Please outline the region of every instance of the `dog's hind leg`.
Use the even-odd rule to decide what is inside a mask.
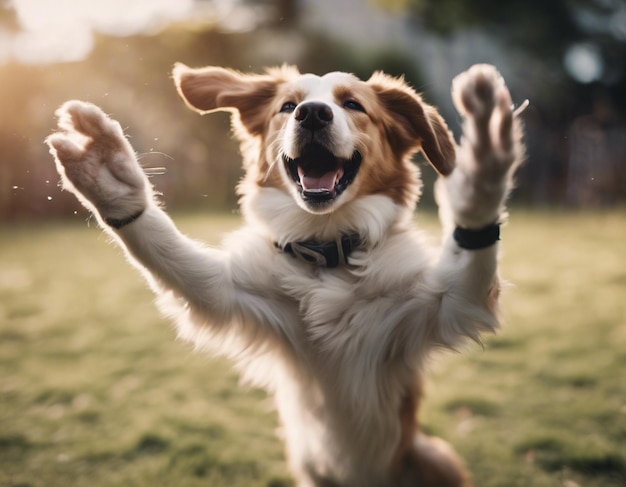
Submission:
[[[393,461],[392,474],[394,487],[469,487],[470,483],[466,471],[462,462],[448,443],[436,437],[430,437],[420,432],[417,419],[420,400],[422,395],[423,385],[420,379],[406,395],[400,409],[400,418],[402,429],[402,437]]]
[[[393,487],[471,487],[470,479],[461,460],[451,446],[440,438],[427,436],[422,433],[418,433],[410,450],[406,452],[400,466],[401,470]]]

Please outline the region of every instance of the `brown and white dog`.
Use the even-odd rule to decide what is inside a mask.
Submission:
[[[420,434],[416,418],[425,363],[433,348],[457,348],[467,337],[477,341],[481,332],[493,332],[498,326],[496,308],[499,287],[496,269],[500,221],[513,173],[523,155],[520,124],[503,79],[491,65],[476,65],[453,80],[452,97],[464,120],[464,136],[457,147],[440,115],[403,81],[378,72],[365,82],[350,74],[335,72],[320,77],[286,66],[255,76],[215,67],[193,69],[177,64],[173,74],[179,93],[190,107],[202,113],[217,110],[232,110],[234,130],[241,143],[246,174],[239,187],[244,226],[229,237],[221,249],[209,248],[181,234],[155,200],[153,190],[119,124],[91,104],[70,100],[57,111],[59,131],[47,138],[65,189],[73,192],[124,249],[130,261],[142,271],[158,295],[163,311],[177,322],[180,336],[233,358],[246,380],[273,393],[283,427],[289,464],[298,486],[419,487],[467,486],[470,482],[460,461],[446,442]],[[419,232],[411,229],[414,207],[420,195],[420,174],[410,158],[420,149],[440,175],[437,192],[444,232],[441,248],[431,249]]]

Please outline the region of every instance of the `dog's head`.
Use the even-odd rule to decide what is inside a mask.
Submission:
[[[334,72],[321,77],[310,74],[300,74],[296,68],[286,67],[270,70],[264,75],[249,75],[222,68],[212,67],[193,69],[178,63],[174,70],[174,77],[179,93],[190,107],[202,113],[218,110],[232,110],[235,114],[234,126],[243,146],[248,174],[259,185],[279,188],[289,192],[300,207],[312,214],[326,214],[362,196],[376,194],[388,195],[398,205],[413,206],[420,192],[417,172],[410,159],[414,152],[420,149],[438,172],[446,176],[453,169],[455,148],[452,137],[439,114],[402,80],[378,72],[365,82],[348,73]]]

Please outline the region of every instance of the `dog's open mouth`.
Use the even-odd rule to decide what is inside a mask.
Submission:
[[[313,143],[306,146],[299,157],[292,159],[284,155],[283,158],[288,171],[294,181],[300,189],[303,200],[313,204],[321,204],[331,201],[340,195],[354,180],[361,164],[362,155],[356,150],[350,159],[337,158],[333,153],[321,145]]]

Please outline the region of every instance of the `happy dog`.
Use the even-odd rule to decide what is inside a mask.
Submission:
[[[463,137],[458,148],[439,114],[401,80],[377,72],[365,83],[350,74],[302,75],[293,67],[277,68],[256,76],[219,68],[192,69],[178,64],[173,72],[176,85],[185,102],[196,111],[231,110],[247,173],[238,188],[244,223],[221,248],[209,248],[182,235],[155,201],[151,187],[119,125],[92,104],[70,100],[58,110],[59,131],[47,138],[65,189],[73,192],[126,251],[130,261],[147,276],[164,312],[176,320],[180,336],[232,358],[247,380],[272,392],[283,427],[289,464],[298,486],[385,487],[418,486],[468,486],[469,481],[460,461],[444,441],[419,433],[416,417],[425,362],[433,348],[456,348],[466,339],[497,329],[496,303],[498,295],[497,252],[500,220],[513,173],[522,157],[521,131],[504,81],[492,66],[476,65],[453,81],[452,99],[465,120]],[[436,191],[445,235],[441,249],[431,249],[410,225],[420,191],[419,173],[410,157],[420,149],[441,176]]]

